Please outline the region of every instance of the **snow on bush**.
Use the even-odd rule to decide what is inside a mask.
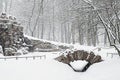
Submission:
[[[66,50],[59,53],[60,55],[64,55],[64,57],[67,57],[68,54],[73,54],[75,50],[76,52],[76,49],[75,49],[66,49]]]
[[[20,55],[27,54],[28,53],[28,49],[27,51],[28,48],[22,48],[18,50],[17,51],[16,55]]]

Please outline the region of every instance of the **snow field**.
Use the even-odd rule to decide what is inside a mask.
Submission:
[[[93,65],[89,67],[89,69],[85,72],[75,72],[66,64],[64,64],[54,60],[54,58],[60,55],[59,52],[36,52],[30,53],[26,55],[20,55],[24,57],[29,56],[35,56],[46,55],[46,59],[41,59],[37,58],[33,60],[32,58],[30,59],[21,59],[15,60],[17,59],[4,60],[0,60],[0,80],[119,80],[120,78],[119,74],[120,70],[120,60],[118,56],[119,55],[115,55],[112,59],[111,56],[106,54],[108,52],[113,52],[113,54],[115,50],[110,48],[109,50],[107,49],[101,49],[101,51],[94,50],[95,54],[97,54],[101,55],[104,60],[103,62],[93,64]],[[71,63],[73,67],[80,69],[87,63],[85,62],[78,61]],[[82,49],[90,51],[94,49],[96,47],[81,46],[80,49]],[[0,57],[5,57],[3,56],[2,56]],[[76,47],[78,47],[77,45]]]

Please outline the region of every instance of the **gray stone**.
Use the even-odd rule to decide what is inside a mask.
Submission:
[[[16,20],[16,18],[11,16],[8,18],[6,14],[7,13],[2,13],[0,17],[0,46],[1,44],[3,49],[4,55],[14,55],[15,51],[14,53],[12,49],[14,47],[18,49],[23,48],[21,47],[26,47],[28,43],[28,41],[27,43],[28,39],[25,43],[24,38],[23,31],[23,27],[19,24],[18,23]],[[29,45],[32,45],[30,43],[29,41]]]

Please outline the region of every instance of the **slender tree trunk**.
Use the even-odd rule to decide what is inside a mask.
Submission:
[[[63,37],[63,24],[61,22],[61,42],[64,42]]]
[[[71,30],[72,38],[72,42],[74,45],[75,41],[75,30],[73,26],[72,26]]]
[[[70,29],[70,25],[68,21],[68,43],[70,43],[70,38],[71,34]]]
[[[49,33],[48,40],[51,40],[51,20],[49,16],[49,25],[50,29],[49,27]]]
[[[42,1],[42,5],[41,8],[42,6],[41,10],[42,16],[42,20],[41,33],[41,39],[43,39],[44,31],[44,14],[43,7],[43,3]]]
[[[66,23],[64,23],[64,27],[65,37],[65,43],[67,43],[67,28]]]
[[[11,15],[12,5],[13,0],[10,0],[9,12],[9,15],[10,13]]]
[[[30,33],[32,32],[31,26],[31,22],[34,12],[34,11],[36,4],[35,5],[36,1],[37,0],[34,0],[33,6],[30,18],[29,19],[28,24],[26,28],[26,32],[27,34],[29,29]]]
[[[53,3],[53,32],[52,30],[53,34],[53,42],[55,39],[55,25],[54,22],[55,24],[54,18],[55,20],[54,16],[56,16],[54,14],[55,10],[54,12],[55,7]]]

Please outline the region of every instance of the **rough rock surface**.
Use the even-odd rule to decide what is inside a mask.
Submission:
[[[62,52],[64,53],[60,56],[54,59],[64,63],[69,64],[71,62],[78,60],[85,60],[90,63],[92,64],[95,63],[103,61],[102,60],[101,56],[100,55],[96,55],[92,52],[89,53],[83,50],[77,50],[73,51],[68,51]]]
[[[2,13],[0,16],[0,45],[2,46],[3,50],[3,52],[4,56],[8,56],[15,55],[15,54],[17,51],[18,50],[22,48],[23,47],[29,47],[30,43],[30,41],[28,45],[28,41],[27,43],[26,39],[23,34],[23,27],[17,22],[15,17],[9,16],[6,15],[6,13]]]
[[[60,56],[54,59],[56,60],[63,63],[67,64],[76,72],[83,72],[87,70],[92,64],[97,63],[103,61],[100,55],[96,55],[92,52],[89,53],[83,50],[65,50],[67,51],[63,52],[64,53]],[[84,66],[85,67],[81,70],[78,70],[74,69],[70,63],[78,60],[85,61],[89,62]]]

